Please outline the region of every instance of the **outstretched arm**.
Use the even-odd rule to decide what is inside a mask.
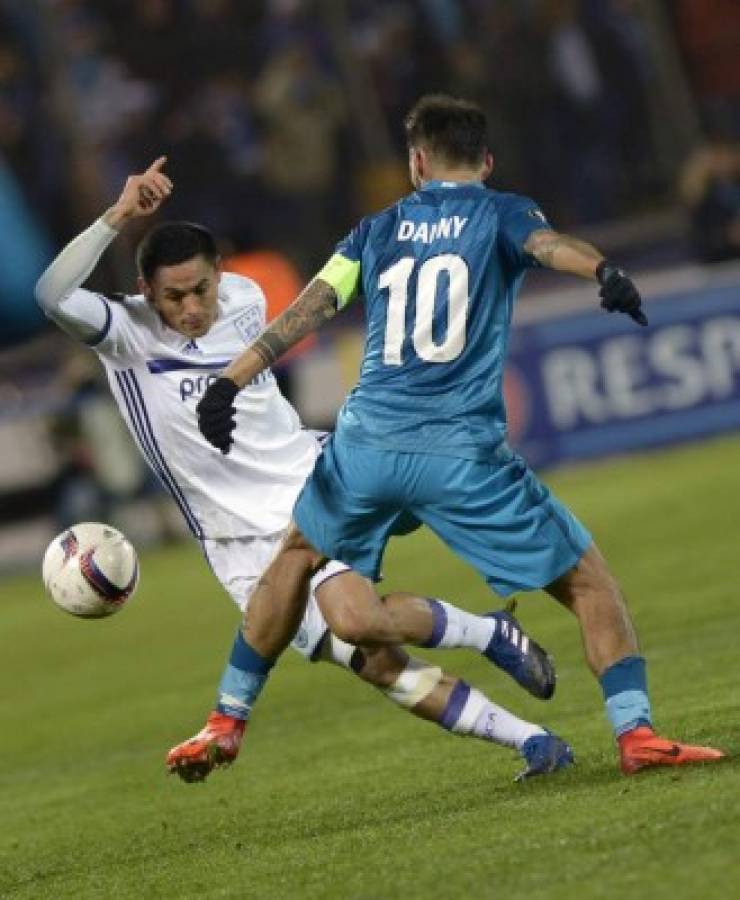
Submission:
[[[325,281],[317,277],[305,288],[294,302],[264,330],[260,337],[224,370],[223,377],[229,378],[240,390],[261,372],[270,366],[296,344],[309,334],[317,330],[334,316],[338,308],[338,298],[335,289]]]
[[[109,311],[98,295],[79,289],[94,269],[103,253],[127,222],[134,218],[151,214],[156,211],[172,190],[172,182],[160,171],[167,158],[162,156],[143,174],[130,177],[116,203],[99,219],[63,249],[38,280],[35,291],[37,301],[45,313],[73,337],[86,342],[92,341],[104,329]]]
[[[639,324],[644,326],[648,324],[647,318],[641,308],[641,297],[632,280],[620,269],[606,260],[603,255],[592,245],[575,237],[557,232],[543,229],[531,232],[524,245],[524,250],[537,260],[544,267],[599,281],[602,307],[611,313],[616,311],[626,313]]]
[[[571,236],[547,229],[532,231],[524,245],[525,251],[535,258],[542,266],[588,278],[596,278],[596,268],[605,257],[589,243]]]
[[[214,382],[210,384],[196,408],[199,428],[204,437],[224,454],[228,453],[233,441],[232,434],[236,423],[234,401],[239,391],[307,335],[316,330],[335,315],[339,306],[338,294],[330,284],[317,275],[291,305],[265,329],[258,339],[235,359]]]

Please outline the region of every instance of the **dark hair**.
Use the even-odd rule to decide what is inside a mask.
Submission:
[[[139,243],[136,252],[136,262],[139,273],[147,282],[151,282],[159,267],[180,264],[200,255],[213,264],[220,258],[213,234],[206,228],[194,223],[183,221],[173,221],[159,224],[150,230]]]
[[[406,116],[404,124],[409,147],[426,146],[434,155],[443,159],[449,164],[473,164],[481,163],[488,148],[486,116],[476,103],[441,94],[430,94],[421,98]]]

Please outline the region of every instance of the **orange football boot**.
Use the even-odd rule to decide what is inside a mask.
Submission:
[[[657,766],[677,766],[716,761],[725,757],[726,753],[710,747],[686,745],[657,736],[650,727],[640,726],[621,735],[618,739],[620,754],[620,766],[623,774],[630,775],[642,769]]]
[[[166,762],[170,774],[177,774],[186,782],[196,782],[205,780],[212,770],[218,767],[230,765],[238,755],[246,726],[246,722],[213,710],[209,715],[205,727],[194,736],[171,749],[167,755]]]

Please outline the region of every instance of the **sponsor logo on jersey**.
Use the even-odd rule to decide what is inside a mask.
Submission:
[[[195,377],[186,377],[181,379],[179,388],[180,390],[180,397],[183,402],[192,397],[199,397],[203,394],[210,384],[218,378],[218,373],[210,373],[208,374],[202,374]]]
[[[180,399],[184,402],[191,398],[200,398],[205,392],[211,383],[219,377],[220,372],[211,372],[211,373],[185,377],[180,380],[179,387]],[[250,382],[250,387],[267,383],[272,380],[272,375],[269,370],[258,375]]]
[[[196,343],[195,339],[190,339],[184,346],[181,352],[186,353],[200,353],[202,352]]]
[[[439,239],[458,239],[468,220],[467,217],[454,216],[450,217],[442,217],[436,222],[416,222],[408,220],[402,220],[399,226],[397,237],[397,241],[409,241],[429,244]]]
[[[250,307],[234,321],[234,325],[239,335],[245,344],[251,344],[254,340],[261,332],[263,328],[263,319],[261,309],[256,306]]]

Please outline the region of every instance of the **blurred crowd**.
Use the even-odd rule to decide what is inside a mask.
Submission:
[[[325,256],[333,241],[354,218],[405,190],[401,117],[422,91],[443,90],[477,98],[488,111],[501,185],[537,196],[557,224],[570,227],[648,209],[674,188],[655,144],[662,113],[655,108],[655,36],[639,0],[167,0],[48,0],[44,3],[0,0],[0,154],[54,243],[67,239],[111,199],[127,174],[167,152],[168,170],[178,186],[167,214],[204,221],[239,247],[267,246],[286,252],[305,275]],[[738,5],[734,0],[679,0],[664,4],[663,19],[675,26],[700,108],[737,125],[739,68],[737,49]],[[722,19],[706,15],[712,5]]]
[[[151,535],[166,539],[180,532],[117,418],[96,364],[57,333],[47,331],[31,296],[33,283],[51,256],[115,199],[128,173],[141,170],[163,152],[176,189],[165,215],[201,221],[221,236],[231,267],[261,281],[273,314],[287,303],[353,221],[408,191],[402,116],[422,93],[437,90],[477,99],[487,111],[497,167],[493,186],[535,196],[558,227],[576,230],[612,220],[640,216],[633,240],[640,249],[652,239],[643,214],[682,202],[691,227],[686,249],[705,262],[740,257],[740,3],[736,0],[105,0],[0,0],[0,346],[20,345],[0,355],[0,450],[7,462],[0,483],[0,569],[34,555],[54,530],[79,519],[102,519],[129,528],[124,514],[133,515],[138,540],[144,540],[144,514],[149,512]],[[94,286],[107,290],[131,287],[134,228],[116,242],[92,277]],[[33,534],[17,522],[46,512]],[[671,262],[676,261],[675,231],[670,232]],[[649,253],[660,256],[655,235]],[[630,263],[626,244],[618,257]]]

